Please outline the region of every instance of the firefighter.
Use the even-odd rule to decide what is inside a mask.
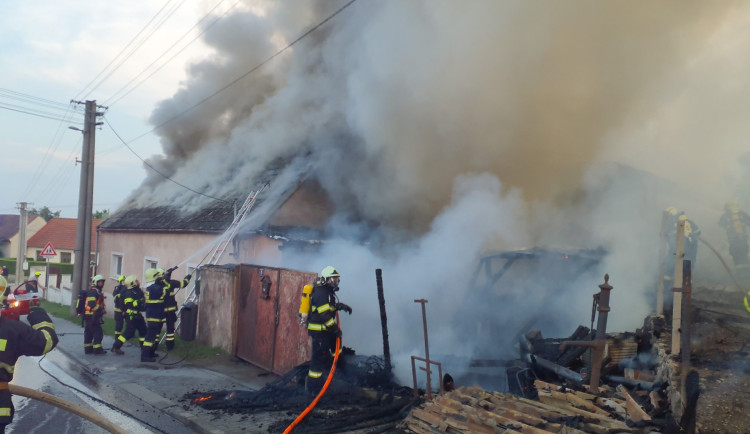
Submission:
[[[167,269],[165,276],[161,279],[157,279],[157,283],[164,286],[166,293],[164,301],[164,306],[166,325],[166,336],[165,341],[168,352],[172,350],[175,344],[175,329],[177,318],[177,303],[175,297],[177,291],[187,286],[191,278],[191,274],[187,274],[181,281],[171,280],[171,274],[177,267]]]
[[[9,294],[9,288],[8,283],[5,277],[4,273],[0,273],[0,305],[4,305],[6,303],[6,299]]]
[[[113,290],[114,316],[115,325],[114,336],[115,341],[117,341],[123,330],[124,326],[124,320],[123,316],[124,308],[122,294],[126,288],[123,282],[126,276],[122,275],[117,278],[118,283]],[[113,347],[112,351],[115,352]]]
[[[97,275],[92,278],[92,287],[86,292],[84,312],[84,348],[85,354],[95,354],[99,355],[106,354],[102,347],[103,332],[102,327],[103,321],[103,317],[105,313],[104,296],[102,292],[105,281],[105,278],[101,275]]]
[[[165,321],[164,302],[167,292],[164,286],[156,281],[164,277],[165,270],[158,268],[148,268],[145,274],[146,282],[148,285],[146,289],[145,306],[147,329],[146,337],[141,352],[141,362],[155,362],[159,336],[163,325]]]
[[[125,343],[134,336],[137,330],[139,336],[140,346],[142,349],[147,332],[147,327],[141,312],[145,303],[144,295],[136,276],[131,275],[124,279],[123,286],[124,288],[120,294],[122,301],[125,326],[123,333],[118,336],[113,345],[112,352],[118,355],[122,355],[125,353],[120,349]]]
[[[26,318],[30,326],[19,321],[0,318],[0,432],[4,432],[6,426],[12,422],[15,411],[9,390],[8,384],[13,378],[15,364],[20,356],[41,356],[52,350],[58,344],[58,337],[55,332],[54,324],[44,309],[34,305]]]
[[[725,213],[720,217],[719,224],[726,232],[729,244],[729,250],[738,274],[742,280],[747,280],[750,266],[750,260],[748,256],[749,251],[747,231],[750,226],[750,215],[740,209],[737,201],[730,201],[725,206]]]
[[[351,314],[353,310],[347,305],[339,302],[335,292],[339,291],[340,273],[333,266],[326,266],[321,273],[321,279],[313,289],[310,298],[310,313],[308,317],[308,333],[312,339],[312,356],[306,386],[307,392],[316,395],[320,392],[325,381],[324,374],[330,371],[336,347],[336,339],[342,336],[341,331],[336,320],[336,312],[341,310]]]
[[[27,293],[38,293],[40,287],[45,290],[47,289],[39,281],[40,275],[41,277],[41,272],[37,271],[29,280],[27,284],[25,285]]]
[[[697,256],[697,251],[699,240],[701,235],[701,231],[698,225],[693,221],[687,218],[686,214],[681,213],[678,218],[678,222],[684,222],[684,259],[691,261],[691,269],[695,271]]]

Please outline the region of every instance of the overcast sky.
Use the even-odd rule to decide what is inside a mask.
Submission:
[[[143,1],[93,3],[79,0],[61,2],[43,0],[39,2],[7,2],[0,17],[0,110],[0,164],[4,178],[0,214],[18,214],[18,202],[29,202],[31,207],[48,207],[66,217],[76,217],[81,167],[74,162],[81,157],[82,134],[67,127],[82,127],[83,104],[74,110],[69,100],[94,100],[108,107],[105,116],[112,128],[106,122],[96,133],[96,161],[94,210],[114,209],[141,183],[146,174],[140,159],[163,153],[157,137],[149,133],[152,127],[147,120],[157,102],[175,93],[185,76],[186,65],[211,54],[200,36],[200,26],[195,25],[209,12],[214,11],[206,20],[211,21],[231,8],[243,7],[236,0],[186,1]],[[113,129],[124,139],[138,156],[134,155],[113,133]]]

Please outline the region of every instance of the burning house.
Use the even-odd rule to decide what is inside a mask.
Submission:
[[[745,98],[744,44],[745,11],[699,4],[681,5],[678,15],[670,4],[652,4],[638,9],[623,3],[547,4],[423,2],[302,2],[246,2],[205,36],[212,55],[192,65],[180,91],[158,105],[151,115],[164,155],[148,160],[156,169],[102,228],[102,267],[114,276],[122,259],[125,270],[142,270],[152,262],[197,266],[207,246],[231,223],[233,214],[227,200],[271,183],[247,218],[228,262],[315,272],[332,263],[342,272],[341,296],[356,312],[342,321],[347,343],[359,354],[382,354],[382,343],[372,337],[380,318],[372,274],[374,268],[386,269],[385,284],[393,333],[390,338],[394,377],[400,385],[411,383],[410,356],[421,353],[422,319],[414,300],[427,300],[432,355],[458,358],[463,370],[450,372],[456,380],[498,360],[512,360],[519,336],[538,328],[543,336],[568,336],[591,316],[590,296],[607,272],[614,287],[609,330],[636,330],[651,311],[661,209],[678,206],[703,225],[706,238],[728,196],[748,197],[744,112]],[[509,252],[486,275],[515,289],[495,294],[493,282],[474,282],[476,265],[488,251]],[[581,266],[558,275],[559,255],[523,256],[520,246],[574,246],[565,262]],[[315,180],[326,200],[294,196],[299,179]],[[718,266],[699,254],[694,275],[710,275]],[[150,253],[138,247],[163,236]],[[128,246],[141,253],[117,256]],[[553,260],[532,266],[527,258]]]

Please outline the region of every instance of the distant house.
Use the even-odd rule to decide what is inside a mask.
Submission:
[[[19,227],[20,215],[0,215],[0,257],[13,258],[17,258],[18,254],[19,232]],[[26,231],[26,236],[27,240],[39,231],[46,223],[42,217],[35,216],[28,216]]]
[[[235,216],[235,209],[241,209],[242,203],[218,202],[189,213],[173,207],[131,208],[117,210],[99,226],[99,260],[97,273],[102,274],[110,280],[104,291],[111,291],[118,275],[136,275],[143,283],[145,270],[151,267],[167,268],[180,265],[173,277],[181,278],[188,273],[192,273],[199,264],[209,263],[211,254],[218,246],[219,237],[232,226]],[[218,264],[239,263],[252,263],[273,266],[284,266],[283,249],[291,245],[316,248],[324,236],[324,229],[333,210],[324,191],[316,181],[301,180],[283,187],[279,185],[275,189],[268,185],[261,189],[233,238],[224,251]],[[184,291],[178,295],[178,302],[182,303],[186,295]],[[249,192],[245,192],[242,201],[246,198]]]
[[[43,261],[47,259],[41,254],[47,243],[51,243],[57,254],[55,257],[49,257],[50,262],[71,263],[75,262],[76,233],[77,229],[77,219],[56,217],[52,219],[32,236],[27,240],[27,257],[33,258],[38,261]],[[91,260],[95,260],[95,254],[97,246],[96,231],[97,226],[103,221],[95,218],[92,222],[91,248],[92,256]]]

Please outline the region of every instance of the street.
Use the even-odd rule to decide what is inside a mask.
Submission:
[[[71,360],[59,351],[53,351],[44,357],[21,357],[16,365],[13,384],[48,393],[95,412],[129,432],[136,433],[159,432],[158,430],[147,427],[125,413],[115,410],[96,399],[108,402],[111,406],[118,407],[122,404],[123,397],[106,396],[106,392],[92,390],[96,385],[87,386],[67,373],[71,372],[75,376],[79,371]],[[48,432],[65,433],[105,433],[105,430],[79,416],[43,402],[15,395],[13,400],[16,411],[13,423],[5,431],[11,433],[44,433]],[[147,414],[148,409],[136,409],[136,414]]]

